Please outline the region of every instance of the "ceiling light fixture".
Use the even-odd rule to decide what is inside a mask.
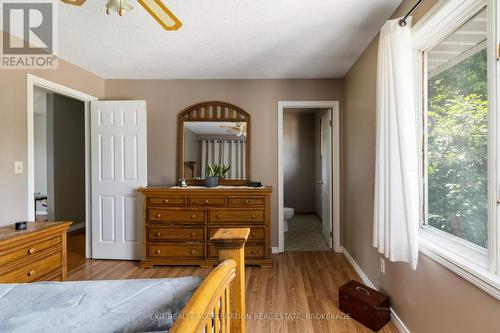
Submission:
[[[159,24],[166,30],[178,30],[182,26],[182,22],[159,0],[137,0]],[[128,11],[131,11],[134,7],[130,4],[130,0],[108,0],[106,7],[106,12],[109,16],[113,10],[122,16]],[[60,0],[64,3],[77,6],[83,5],[87,0]]]
[[[128,0],[109,0],[109,1],[106,6],[106,12],[109,16],[113,10],[114,11],[117,12],[120,16],[124,15],[126,11],[132,11],[134,7],[130,4]]]

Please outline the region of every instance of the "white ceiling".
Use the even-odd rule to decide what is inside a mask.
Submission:
[[[400,4],[401,0],[205,0],[165,0],[164,2],[184,24],[178,32],[167,32],[134,0],[135,9],[123,17],[105,14],[106,0],[89,0],[82,8],[59,3],[59,52],[61,57],[107,79],[127,78],[168,79],[239,79],[264,78],[342,78],[379,30],[384,22]]]
[[[188,129],[197,134],[214,135],[232,135],[232,133],[229,133],[227,128],[220,127],[222,126],[231,126],[236,124],[233,122],[184,122],[184,127]]]

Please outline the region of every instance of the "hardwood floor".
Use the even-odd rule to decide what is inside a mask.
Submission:
[[[273,268],[268,269],[255,267],[247,267],[246,273],[247,295],[247,312],[251,318],[247,321],[247,332],[313,333],[367,333],[372,331],[351,319],[345,319],[338,308],[338,287],[352,279],[360,279],[342,254],[338,254],[328,251],[316,252],[289,252],[273,256]],[[136,261],[88,260],[83,257],[85,245],[82,235],[68,234],[68,280],[132,279],[137,278],[162,278],[195,275],[205,277],[211,270],[187,266],[156,267],[151,269],[141,269]],[[379,332],[384,333],[398,333],[392,321]],[[322,319],[330,315],[330,320]],[[307,319],[311,317],[315,315],[316,319]]]

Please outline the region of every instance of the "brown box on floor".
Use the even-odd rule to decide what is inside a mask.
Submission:
[[[390,300],[389,296],[385,295],[378,291],[368,287],[356,281],[352,280],[339,288],[339,306],[340,310],[367,327],[374,331],[378,331],[389,322],[391,318],[390,311]]]

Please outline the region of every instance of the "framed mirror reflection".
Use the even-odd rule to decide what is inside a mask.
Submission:
[[[186,179],[189,185],[204,185],[207,177],[213,176],[213,172],[218,176],[220,185],[245,185],[250,179],[250,152],[251,148],[250,135],[250,116],[240,108],[231,104],[220,102],[207,102],[195,105],[185,110],[179,114],[179,167],[178,171],[179,179]]]

